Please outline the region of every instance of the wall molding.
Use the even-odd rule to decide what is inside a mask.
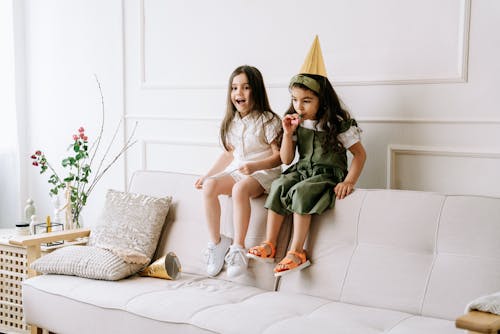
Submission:
[[[468,67],[470,36],[471,0],[464,0],[461,13],[461,38],[457,52],[458,62],[460,68],[458,76],[442,77],[385,79],[376,78],[372,79],[368,78],[363,80],[335,80],[334,86],[367,86],[390,85],[442,84],[448,84],[465,83],[468,79]],[[154,82],[148,81],[146,77],[145,42],[145,27],[145,0],[140,0],[138,13],[139,17],[139,44],[140,48],[139,53],[139,86],[141,90],[188,90],[205,89],[209,90],[214,89],[227,89],[227,82],[206,82],[201,84],[195,83]],[[273,81],[266,85],[270,88],[287,88],[289,82]]]
[[[413,124],[461,124],[492,125],[500,124],[500,119],[482,119],[478,118],[466,119],[438,118],[440,119],[424,118],[417,119],[415,118],[394,118],[388,117],[384,118],[380,117],[356,117],[356,120],[360,123],[372,123],[389,124],[393,123],[398,124],[402,123]],[[124,116],[128,120],[164,121],[187,121],[210,122],[221,122],[223,118],[207,117],[180,117],[160,115],[146,115],[130,114]]]
[[[471,150],[456,148],[435,147],[423,146],[401,145],[389,144],[387,151],[386,189],[392,189],[396,186],[397,170],[397,156],[400,155],[427,156],[452,157],[472,158],[491,159],[500,159],[500,152],[491,151]]]
[[[141,140],[139,143],[140,148],[141,166],[141,170],[146,170],[148,165],[147,160],[148,146],[153,145],[180,146],[201,147],[216,148],[221,146],[215,142],[208,142],[185,140]]]
[[[131,115],[126,115],[126,119],[129,120],[139,120],[162,121],[168,121],[166,122],[175,121],[198,121],[202,122],[206,121],[211,122],[221,122],[222,118],[194,117],[177,117],[173,116],[155,115],[145,115],[129,114]]]
[[[389,118],[382,118],[358,117],[355,119],[361,123],[397,123],[420,124],[437,124],[435,123],[444,124],[478,124],[483,125],[500,124],[500,119],[482,119],[478,118],[474,119],[463,119],[441,118],[434,119],[432,118]]]

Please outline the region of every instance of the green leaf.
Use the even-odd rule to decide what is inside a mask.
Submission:
[[[74,180],[75,178],[76,177],[72,174],[71,174],[63,180],[65,181],[63,182],[70,182]]]

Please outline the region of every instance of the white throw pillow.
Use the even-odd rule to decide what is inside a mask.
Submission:
[[[69,246],[58,249],[38,259],[31,264],[31,268],[40,273],[47,274],[53,274],[70,275],[93,279],[110,280],[118,280],[134,274],[144,266],[140,264],[129,264],[123,261],[121,258],[107,250],[91,246]]]
[[[89,245],[108,250],[115,254],[127,263],[144,265],[149,263],[157,246],[161,231],[170,207],[172,197],[157,198],[141,194],[129,193],[113,190],[108,190],[106,197],[106,201],[101,220],[92,231],[90,236]]]

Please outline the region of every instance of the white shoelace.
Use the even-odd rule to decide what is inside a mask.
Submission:
[[[243,265],[246,263],[246,259],[245,254],[243,249],[238,249],[234,251],[230,251],[225,257],[225,260],[227,264],[232,265]]]
[[[208,264],[214,263],[215,257],[215,248],[208,248],[202,253],[204,254],[205,262]]]

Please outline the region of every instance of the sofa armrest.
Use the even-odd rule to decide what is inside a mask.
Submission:
[[[456,319],[455,324],[457,328],[464,329],[477,333],[492,333],[496,334],[500,329],[500,315],[485,312],[477,311],[469,311],[468,313]]]
[[[10,244],[27,248],[27,253],[28,277],[32,277],[38,274],[30,268],[30,264],[41,256],[41,243],[49,243],[59,241],[71,241],[80,238],[88,237],[90,234],[90,229],[75,229],[71,230],[59,231],[45,233],[29,236],[18,236],[9,240]]]

